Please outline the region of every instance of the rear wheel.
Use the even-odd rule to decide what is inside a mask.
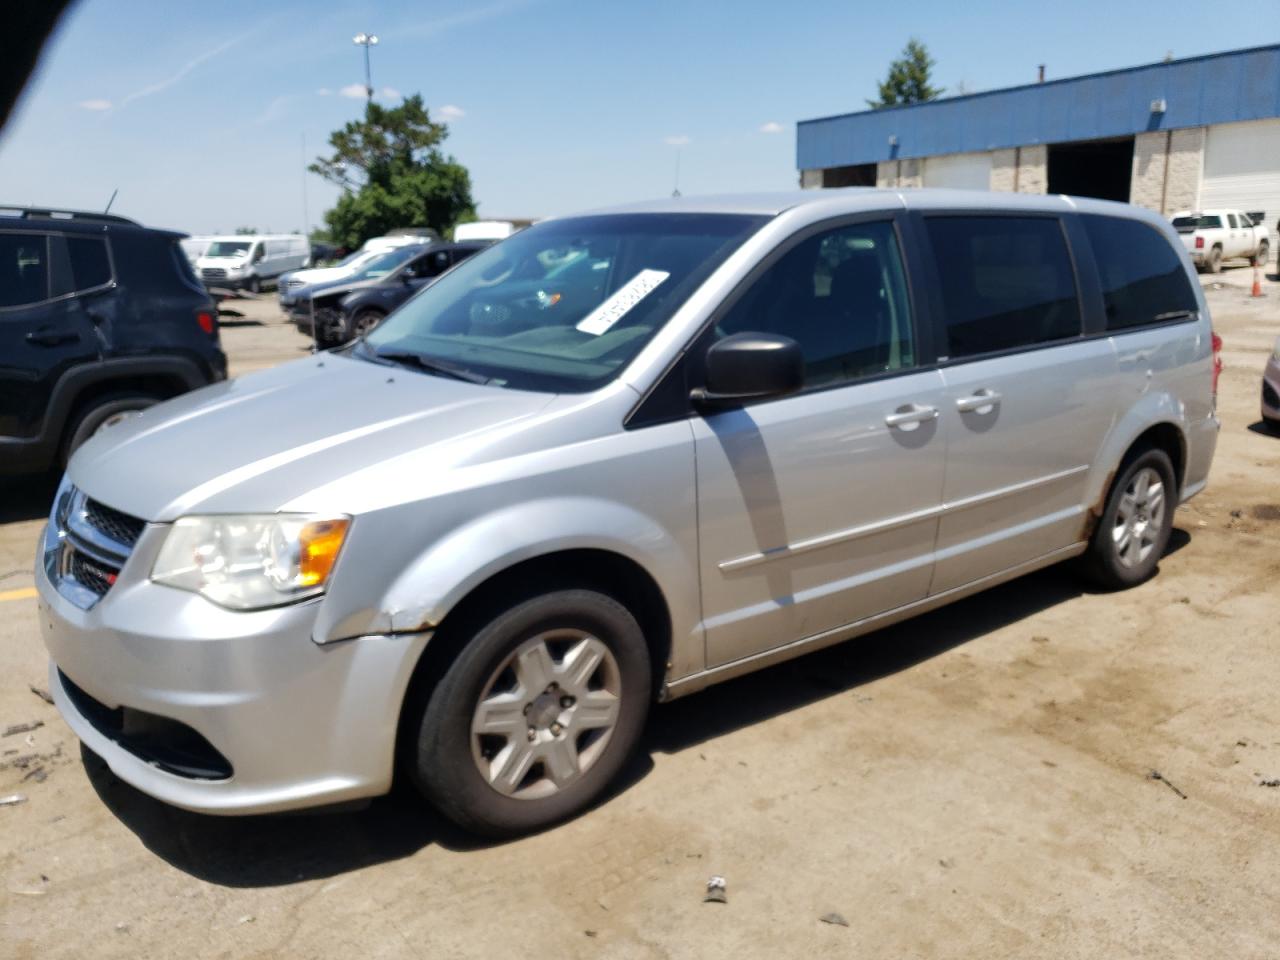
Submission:
[[[1206,263],[1206,268],[1209,273],[1217,274],[1221,272],[1222,256],[1222,248],[1219,246],[1214,246],[1210,251]]]
[[[411,771],[420,790],[444,815],[466,829],[490,836],[509,836],[538,829],[578,813],[597,799],[622,768],[639,740],[650,701],[650,664],[644,637],[632,613],[611,597],[591,590],[575,589],[544,594],[511,607],[477,631],[432,691],[418,725]]]
[[[1169,540],[1176,501],[1176,482],[1171,461],[1161,449],[1148,449],[1125,462],[1114,483],[1084,559],[1085,570],[1096,583],[1107,589],[1118,590],[1141,584],[1153,575]]]
[[[85,442],[97,433],[134,416],[143,410],[160,402],[157,397],[144,394],[116,394],[96,399],[79,411],[68,431],[61,455],[62,465],[66,465],[73,453]]]

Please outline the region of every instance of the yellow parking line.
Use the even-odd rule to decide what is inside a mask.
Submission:
[[[27,588],[21,588],[4,591],[0,591],[0,602],[5,602],[36,598],[38,595],[36,588],[29,587]]]

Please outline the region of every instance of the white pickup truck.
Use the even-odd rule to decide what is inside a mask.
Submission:
[[[1172,223],[1196,266],[1211,273],[1219,273],[1223,260],[1246,257],[1250,263],[1266,264],[1269,257],[1268,231],[1264,225],[1255,223],[1249,214],[1237,210],[1216,209],[1201,211],[1182,211],[1173,216]]]

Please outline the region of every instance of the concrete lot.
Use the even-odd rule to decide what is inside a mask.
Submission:
[[[222,820],[170,810],[120,783],[81,748],[54,711],[27,688],[46,683],[29,569],[49,483],[10,484],[0,502],[0,727],[40,720],[35,731],[0,737],[0,796],[22,792],[27,802],[0,808],[0,955],[7,957],[405,957],[503,956],[716,957],[1275,957],[1280,950],[1279,789],[1262,784],[1280,777],[1280,441],[1257,430],[1259,374],[1280,327],[1280,283],[1261,302],[1246,299],[1250,270],[1233,270],[1209,296],[1226,347],[1221,396],[1223,428],[1210,489],[1178,513],[1172,548],[1155,580],[1122,596],[1089,593],[1064,569],[1049,570],[892,629],[655,709],[642,758],[612,800],[574,822],[517,843],[479,847],[431,817],[406,791],[356,813]],[[301,356],[307,343],[278,317],[269,298],[223,334],[236,373]],[[710,874],[727,877],[728,905],[701,902]],[[849,926],[819,922],[834,910]]]

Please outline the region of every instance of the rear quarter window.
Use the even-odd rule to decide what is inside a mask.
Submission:
[[[75,290],[80,291],[89,290],[109,284],[113,276],[105,240],[93,237],[79,237],[67,236],[65,239]]]
[[[979,216],[940,216],[925,219],[937,269],[948,343],[947,355],[954,359],[1035,346],[1080,336],[1083,328],[1073,268],[1060,220],[1050,217]]]
[[[1182,256],[1159,231],[1140,221],[1086,214],[1080,217],[1093,250],[1103,290],[1107,330],[1114,331],[1185,319],[1199,309]]]

